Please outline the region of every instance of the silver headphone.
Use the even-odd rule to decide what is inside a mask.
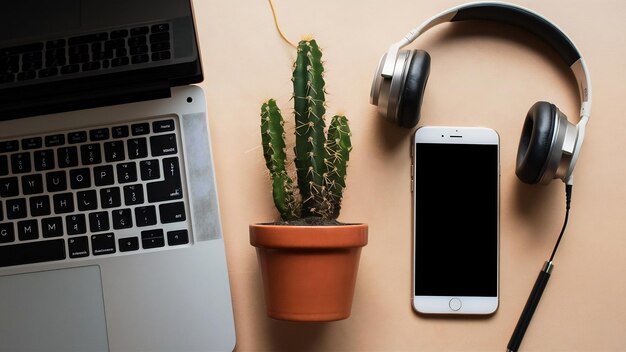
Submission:
[[[493,2],[476,2],[452,8],[430,18],[404,36],[399,42],[392,44],[380,61],[372,85],[370,96],[370,103],[377,106],[379,114],[388,120],[406,128],[414,127],[418,123],[424,90],[429,76],[430,58],[427,52],[420,50],[400,50],[429,29],[441,23],[471,20],[486,20],[506,23],[518,26],[535,34],[548,43],[571,69],[577,81],[581,99],[580,120],[576,125],[569,122],[564,114],[553,104],[543,101],[535,103],[528,112],[522,131],[517,155],[516,174],[523,182],[533,184],[537,183],[546,184],[556,178],[561,179],[568,184],[573,184],[573,171],[583,143],[586,125],[590,116],[592,98],[590,78],[586,64],[576,47],[565,33],[547,19],[527,9],[512,4]]]

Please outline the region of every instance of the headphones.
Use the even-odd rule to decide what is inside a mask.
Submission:
[[[540,37],[552,47],[573,72],[577,81],[581,99],[580,120],[576,125],[569,122],[564,114],[553,104],[543,101],[535,103],[528,112],[522,130],[517,155],[516,174],[521,181],[531,184],[547,184],[553,179],[560,179],[570,186],[573,182],[573,172],[583,142],[585,129],[591,109],[592,95],[589,73],[584,60],[571,40],[555,25],[545,18],[527,9],[512,4],[488,2],[476,2],[455,7],[430,18],[408,33],[399,42],[392,44],[380,61],[372,85],[370,96],[370,103],[378,106],[378,112],[388,120],[406,128],[411,128],[417,125],[420,117],[420,110],[430,69],[430,55],[424,50],[400,50],[429,29],[441,23],[471,20],[484,20],[501,22],[518,26]]]

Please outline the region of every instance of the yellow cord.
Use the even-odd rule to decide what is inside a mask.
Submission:
[[[298,47],[292,42],[288,39],[286,37],[282,31],[280,27],[278,22],[277,17],[273,3],[273,0],[268,0],[269,3],[271,8],[275,24],[278,31],[283,40],[293,47],[296,48]]]

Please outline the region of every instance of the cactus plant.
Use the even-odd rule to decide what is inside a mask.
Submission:
[[[297,182],[292,180],[287,169],[286,147],[283,117],[274,99],[270,99],[261,106],[261,130],[264,156],[272,181],[274,202],[281,215],[282,220],[289,221],[301,218],[305,219],[315,217],[330,220],[336,219],[339,215],[345,185],[346,169],[349,153],[352,148],[350,138],[351,134],[346,116],[333,115],[327,132],[324,117],[325,113],[324,68],[321,60],[322,54],[315,40],[300,40],[297,49],[297,58],[295,62],[292,79],[294,90],[293,94],[295,121],[295,163]]]

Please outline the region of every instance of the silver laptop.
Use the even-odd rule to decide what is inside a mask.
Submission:
[[[0,16],[0,351],[226,351],[235,348],[235,336],[231,299],[214,176],[205,99],[201,88],[189,84],[203,80],[190,0],[129,0],[121,2],[86,0],[27,0],[5,4]]]

